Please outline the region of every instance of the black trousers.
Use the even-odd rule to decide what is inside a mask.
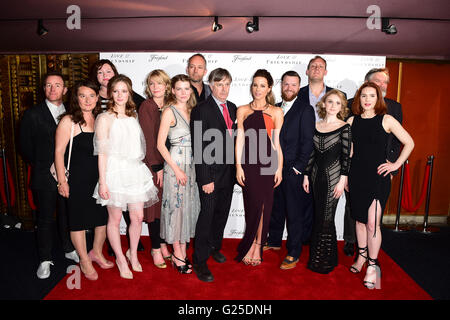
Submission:
[[[345,192],[346,202],[345,206],[344,221],[344,232],[343,238],[344,236],[344,241],[350,243],[356,243],[356,224],[355,220],[351,217],[350,202],[350,198],[349,194],[346,190]]]
[[[38,253],[40,262],[52,260],[52,251],[54,238],[53,233],[53,217],[56,210],[58,232],[61,239],[64,252],[67,253],[75,250],[70,238],[70,233],[68,227],[68,220],[65,199],[59,195],[57,191],[39,190],[34,190],[33,195],[37,208],[37,228],[36,232],[37,238]]]
[[[160,236],[160,219],[155,219],[155,220],[149,223],[148,224],[151,242],[152,249],[159,249],[161,248],[161,244],[166,242]]]
[[[303,178],[302,174],[296,175],[292,168],[283,170],[283,179],[281,183],[274,191],[274,199],[269,229],[268,245],[273,246],[281,246],[285,222],[288,234],[286,247],[289,255],[296,259],[300,256],[303,244],[308,242],[311,234],[313,219],[313,204],[311,194],[307,194],[302,188]]]
[[[193,263],[200,265],[205,264],[213,250],[220,250],[222,245],[223,234],[227,221],[232,200],[234,185],[221,188],[216,187],[211,194],[206,194],[199,185],[199,189],[201,208],[196,225],[193,258]]]

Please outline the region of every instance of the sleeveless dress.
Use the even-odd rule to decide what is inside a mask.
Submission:
[[[313,138],[314,148],[310,157],[306,171],[309,178],[314,202],[315,211],[313,228],[311,237],[310,252],[309,260],[307,266],[311,270],[320,273],[329,273],[338,265],[337,242],[335,222],[335,215],[337,206],[339,199],[335,199],[333,195],[334,189],[340,179],[341,175],[348,176],[350,165],[351,135],[350,124],[345,125],[331,132],[323,133],[316,130]]]
[[[176,121],[175,125],[170,127],[168,134],[168,138],[170,142],[170,154],[172,159],[188,177],[185,186],[179,185],[174,172],[170,166],[165,162],[164,166],[163,190],[161,216],[161,238],[170,244],[178,241],[182,243],[190,242],[190,238],[195,237],[195,229],[200,209],[200,204],[199,193],[196,181],[195,168],[192,151],[190,128],[189,124],[173,105],[170,108],[174,115]]]
[[[73,141],[70,168],[70,175],[68,180],[70,196],[67,200],[67,207],[69,231],[80,231],[106,225],[108,217],[106,208],[96,204],[96,200],[91,196],[98,180],[98,157],[93,154],[93,140],[94,132],[83,132],[81,125],[79,125],[81,132],[77,135],[73,137]],[[65,156],[65,163],[67,163],[68,157],[68,147]]]
[[[97,199],[97,202],[103,206],[112,206],[120,208],[124,211],[128,210],[129,205],[140,203],[144,203],[144,208],[152,205],[158,201],[157,190],[153,183],[151,172],[143,162],[145,155],[145,140],[140,126],[138,120],[134,117],[117,118],[115,114],[109,112],[105,112],[97,116],[95,124],[94,145],[94,155],[103,154],[107,156],[107,160],[105,176],[110,198],[107,200],[101,198],[98,192],[99,184],[95,186],[93,197]]]
[[[242,187],[245,216],[245,230],[244,235],[237,248],[238,254],[235,260],[239,262],[244,258],[254,241],[261,218],[263,222],[262,229],[261,243],[265,243],[268,235],[270,218],[273,203],[274,185],[274,175],[278,166],[277,151],[272,147],[271,138],[271,132],[274,127],[271,117],[264,113],[263,110],[252,110],[255,111],[244,120],[243,125],[245,132],[245,140],[242,164],[243,171],[245,176],[244,187]],[[262,245],[261,247],[261,258],[262,256]]]
[[[381,212],[383,213],[390,191],[391,183],[389,175],[385,177],[378,175],[377,170],[379,165],[386,162],[386,147],[389,134],[383,128],[382,123],[384,115],[377,115],[369,119],[364,119],[358,115],[354,117],[351,129],[352,131],[353,153],[349,177],[349,185],[351,212],[352,218],[362,223],[367,224],[368,218],[368,210],[374,199],[379,200],[381,207]]]

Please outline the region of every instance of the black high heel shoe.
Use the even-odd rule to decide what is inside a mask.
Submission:
[[[187,260],[183,260],[177,257],[173,254],[172,253],[172,258],[171,263],[172,261],[172,266],[176,268],[179,273],[184,274],[188,274],[192,273],[192,271],[190,272],[188,271],[192,269],[188,266],[188,265],[186,261]],[[179,261],[184,263],[185,264],[181,266],[177,266],[173,259],[173,258],[177,259]]]
[[[380,267],[377,259],[373,259],[369,257],[368,260],[368,266],[367,268],[371,267],[375,268],[376,272],[376,278],[375,282],[367,281],[363,281],[365,287],[372,290],[373,289],[375,288],[380,289],[381,287],[381,282],[380,284],[381,278],[381,269]]]
[[[357,269],[353,264],[349,269],[349,271],[355,274],[360,273],[369,258],[368,257],[368,248],[367,246],[363,248],[358,247],[358,254],[355,259],[355,261],[357,260],[358,256],[360,256],[364,258],[366,260],[362,266],[361,269]],[[363,254],[365,253],[366,255]]]

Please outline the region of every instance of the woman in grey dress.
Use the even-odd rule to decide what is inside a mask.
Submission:
[[[173,245],[172,265],[182,274],[192,273],[190,262],[186,257],[186,244],[195,234],[195,228],[200,208],[200,203],[198,189],[196,182],[195,171],[191,146],[190,123],[190,112],[196,104],[195,96],[191,88],[189,78],[185,75],[177,75],[171,79],[171,96],[166,107],[162,113],[160,127],[158,134],[157,147],[165,161],[164,168],[164,174],[161,216],[161,237],[168,243]],[[166,138],[170,141],[170,152],[166,146]]]

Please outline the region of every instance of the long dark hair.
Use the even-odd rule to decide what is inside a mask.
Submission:
[[[136,110],[136,106],[133,100],[132,82],[130,78],[122,74],[118,74],[109,80],[107,90],[109,100],[107,104],[107,110],[118,115],[118,114],[114,109],[114,102],[112,94],[114,88],[117,83],[122,82],[126,84],[128,91],[128,99],[125,110],[125,115],[129,117],[137,117]]]
[[[92,66],[90,71],[89,78],[93,81],[100,87],[100,83],[98,81],[97,76],[98,70],[102,68],[104,64],[108,64],[110,66],[114,73],[114,75],[118,75],[118,73],[117,69],[111,61],[107,59],[103,59],[99,60]]]
[[[95,92],[98,97],[99,95],[99,89],[98,85],[91,80],[87,79],[88,80],[83,80],[79,81],[73,86],[70,101],[68,110],[62,115],[61,115],[60,119],[66,115],[70,115],[71,118],[74,123],[82,125],[86,123],[84,119],[83,113],[80,107],[78,100],[78,90],[82,87],[86,87],[91,89]],[[102,107],[101,109],[100,99],[98,99],[95,107],[92,112],[95,119],[98,114],[102,113]]]
[[[274,82],[274,81],[270,73],[265,69],[258,69],[255,73],[252,78],[252,84],[250,88],[252,87],[254,78],[258,77],[262,77],[266,79],[268,83],[268,85],[271,89],[269,93],[266,96],[266,102],[271,105],[274,105],[275,103],[275,98],[272,89]]]

